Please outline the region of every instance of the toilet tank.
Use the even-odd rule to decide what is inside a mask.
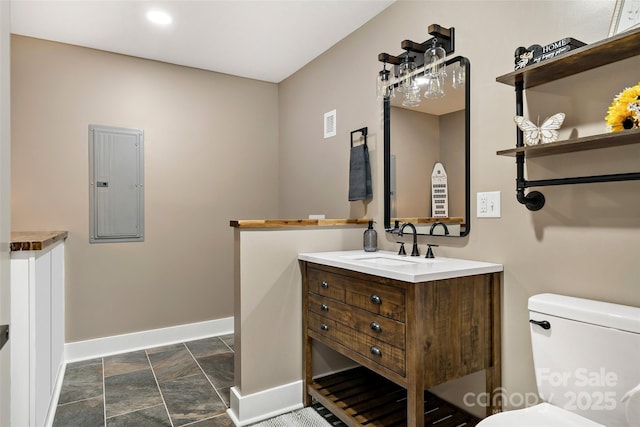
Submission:
[[[628,420],[627,417],[638,417],[632,413],[640,400],[640,396],[622,398],[640,384],[640,308],[552,294],[542,294],[531,297],[528,303],[533,356],[539,397],[551,404],[578,414],[609,427],[623,427],[640,425],[640,420]]]

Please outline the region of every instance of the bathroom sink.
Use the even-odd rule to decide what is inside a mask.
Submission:
[[[368,263],[376,265],[387,266],[400,266],[415,265],[416,263],[411,261],[391,259],[386,257],[367,257],[363,258],[355,258],[354,260]]]
[[[298,254],[298,259],[311,262],[393,279],[416,283],[431,280],[437,280],[470,275],[502,271],[502,265],[475,261],[442,257],[428,258],[421,256],[406,256],[398,255],[394,252],[387,251],[365,252],[361,250],[348,251],[305,253]]]
[[[415,257],[377,253],[373,254],[343,256],[347,260],[381,266],[397,267],[402,266],[407,266],[414,267],[420,264],[429,264],[433,263],[444,262],[444,259],[434,258]]]

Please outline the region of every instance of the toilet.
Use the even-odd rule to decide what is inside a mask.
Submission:
[[[553,294],[540,294],[530,298],[528,303],[531,339],[538,394],[543,403],[523,409],[503,412],[486,418],[479,423],[478,427],[640,427],[640,308]]]

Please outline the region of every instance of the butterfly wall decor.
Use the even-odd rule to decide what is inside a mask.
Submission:
[[[541,142],[544,144],[556,141],[558,137],[558,129],[561,127],[565,117],[565,113],[558,113],[546,119],[541,126],[538,126],[528,119],[522,116],[515,116],[514,120],[520,130],[522,130],[525,142],[528,145],[535,145]]]

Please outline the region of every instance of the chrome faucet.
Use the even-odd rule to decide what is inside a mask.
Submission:
[[[441,225],[444,229],[444,235],[449,235],[449,231],[447,226],[443,222],[437,221],[435,222],[434,222],[430,228],[429,234],[432,235],[433,235],[434,230],[437,226]]]
[[[420,256],[420,255],[417,242],[417,232],[416,228],[412,223],[408,222],[403,224],[399,230],[398,235],[402,238],[404,229],[408,226],[411,228],[413,235],[413,244],[411,256]]]

